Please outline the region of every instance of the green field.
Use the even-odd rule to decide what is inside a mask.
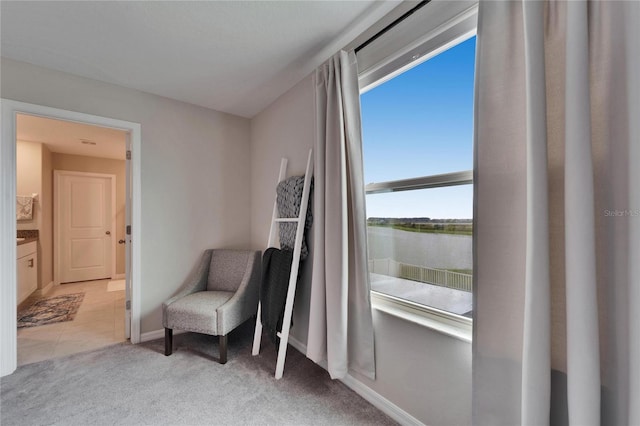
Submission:
[[[469,275],[473,275],[473,270],[471,269],[447,269],[447,271],[464,274]]]
[[[472,224],[468,223],[447,223],[443,224],[437,223],[395,223],[389,224],[371,223],[367,226],[385,227],[405,231],[422,233],[443,234],[465,235],[470,236],[472,235]]]

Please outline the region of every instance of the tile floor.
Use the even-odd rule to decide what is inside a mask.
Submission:
[[[62,284],[54,288],[46,297],[85,291],[85,296],[73,321],[63,322],[36,327],[18,329],[17,333],[18,351],[18,366],[66,355],[95,349],[116,343],[125,341],[125,291],[118,291],[108,292],[107,287],[109,280],[102,280],[76,283]]]

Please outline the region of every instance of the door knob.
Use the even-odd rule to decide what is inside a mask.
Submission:
[[[125,242],[125,240],[124,239],[120,239],[118,242],[118,244],[124,244]]]
[[[105,234],[107,235],[111,235],[110,231],[106,231]]]

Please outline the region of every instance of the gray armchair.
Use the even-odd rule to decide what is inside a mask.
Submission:
[[[165,355],[170,356],[173,350],[173,328],[183,330],[217,336],[220,342],[220,364],[227,362],[227,334],[232,330],[257,313],[261,272],[261,251],[210,249],[205,252],[197,269],[176,295],[163,303],[163,325],[165,329]]]

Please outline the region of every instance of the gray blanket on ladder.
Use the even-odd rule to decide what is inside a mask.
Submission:
[[[264,252],[262,266],[262,282],[260,288],[259,296],[261,305],[261,321],[273,343],[278,343],[277,332],[281,331],[282,327],[287,295],[293,255],[291,250],[282,250],[271,247]]]
[[[298,217],[300,209],[304,183],[304,176],[293,176],[280,182],[276,188],[278,212],[280,217]],[[280,249],[286,249],[293,250],[295,241],[296,231],[296,223],[279,223]],[[304,234],[312,226],[312,213],[311,204],[309,201],[306,216],[306,220]],[[303,260],[308,256],[308,251],[305,234],[303,236],[300,259]],[[311,181],[310,194],[313,186],[313,181]]]

